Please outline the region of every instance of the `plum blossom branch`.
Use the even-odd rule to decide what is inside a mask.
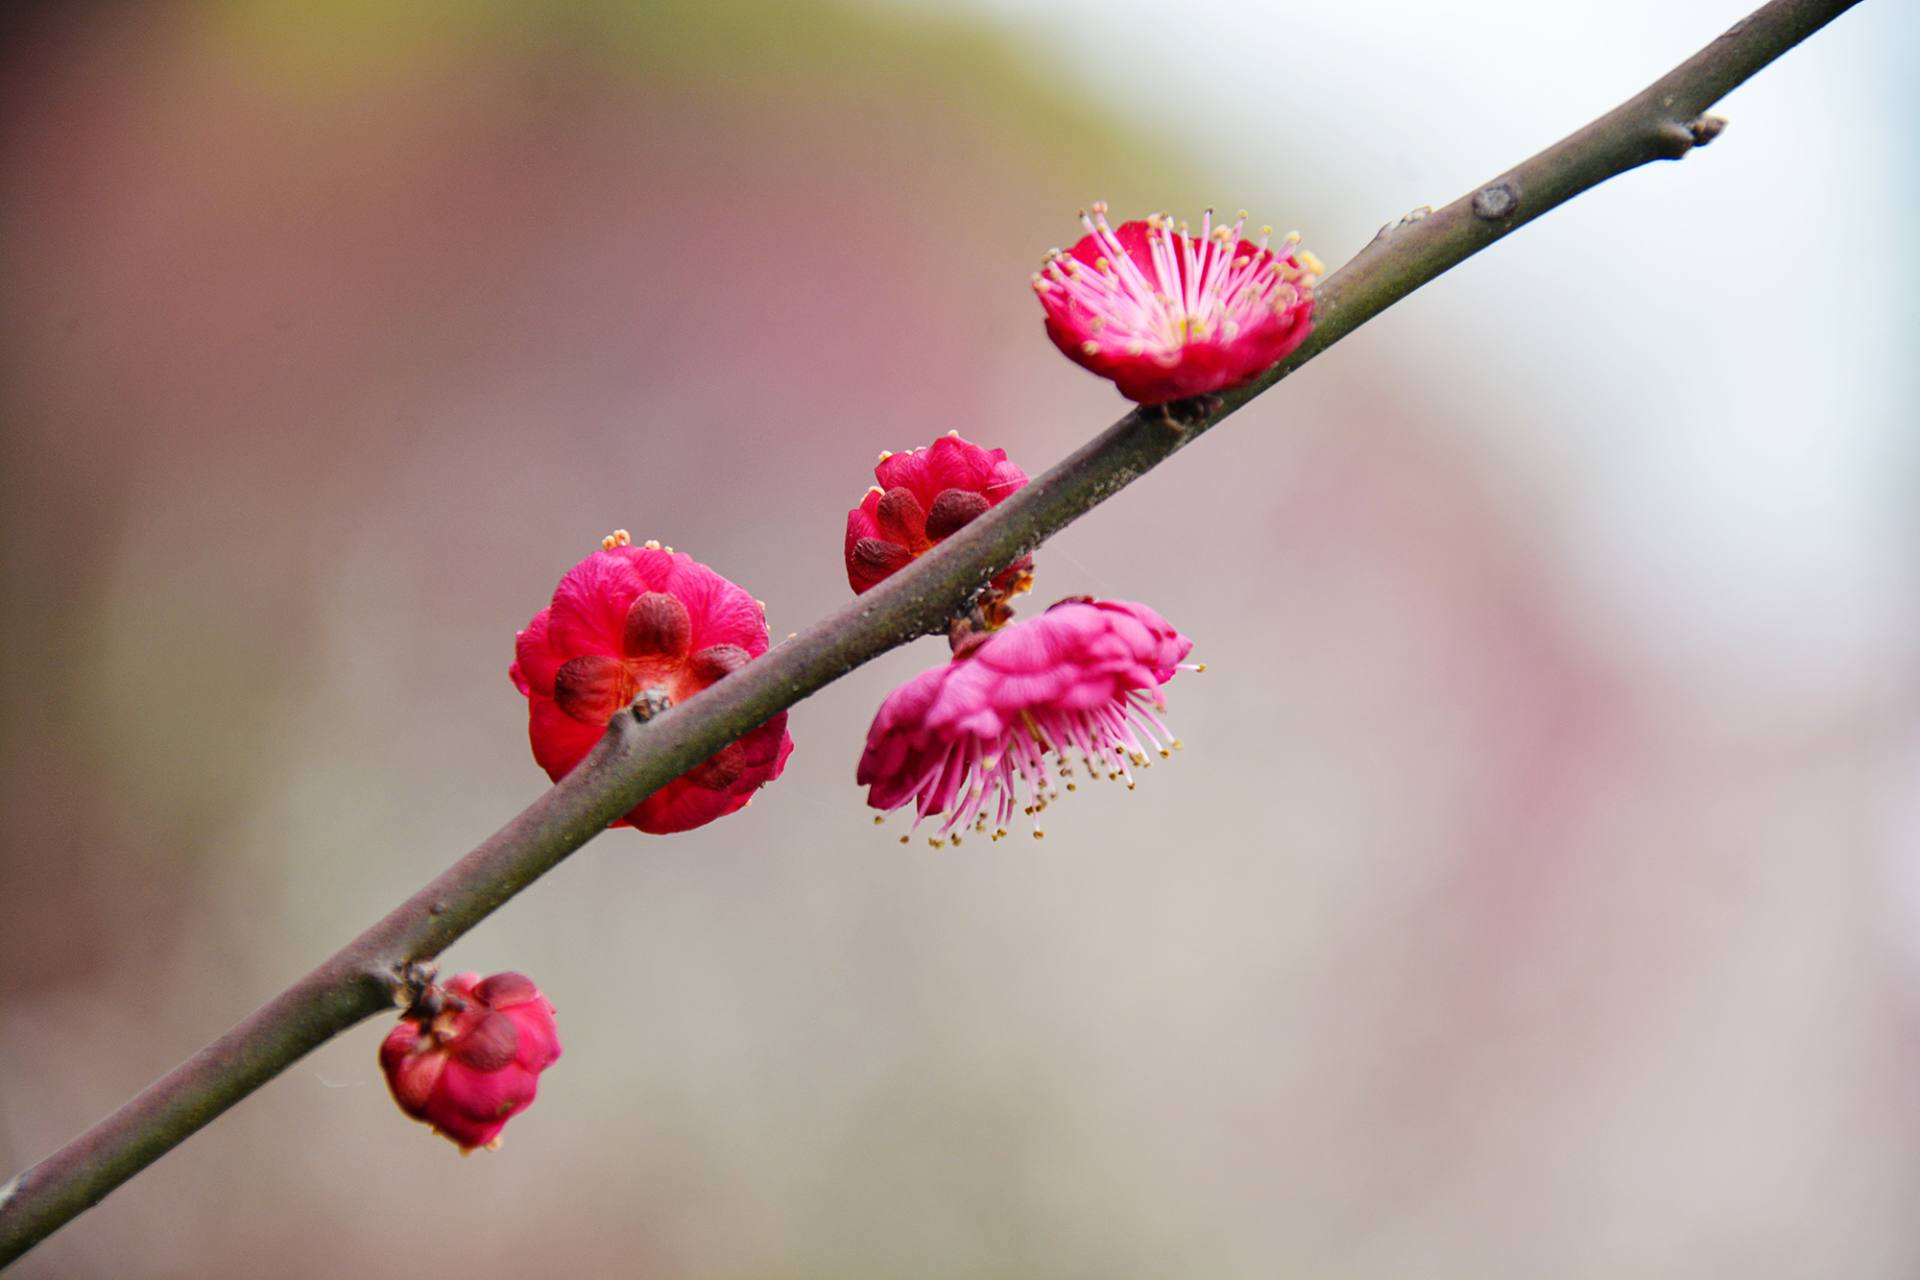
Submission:
[[[1421,211],[1391,226],[1316,289],[1315,329],[1294,354],[1250,385],[1217,398],[1133,411],[1046,473],[872,590],[711,687],[644,723],[619,715],[589,757],[506,826],[322,964],[91,1129],[0,1188],[0,1266],[10,1262],[318,1045],[393,1004],[408,983],[409,967],[438,953],[640,801],[757,725],[888,649],[945,628],[949,619],[997,572],[1403,297],[1517,228],[1602,181],[1658,159],[1675,159],[1715,138],[1725,122],[1703,113],[1718,99],[1859,0],[1771,0],[1636,96],[1581,129],[1436,212]]]

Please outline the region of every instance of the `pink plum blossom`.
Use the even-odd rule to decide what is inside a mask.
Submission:
[[[1059,603],[1038,617],[1010,625],[962,649],[954,659],[907,682],[887,697],[872,723],[856,780],[869,787],[868,804],[884,813],[912,804],[918,821],[941,814],[939,837],[967,828],[1003,836],[1018,810],[1037,815],[1058,792],[1058,784],[1075,789],[1068,751],[1076,752],[1092,776],[1133,781],[1132,769],[1180,745],[1159,716],[1165,705],[1161,687],[1187,665],[1191,642],[1144,604],[1078,599]],[[1016,784],[1026,792],[1024,804],[1016,795]]]
[[[1141,404],[1157,404],[1241,387],[1295,350],[1311,331],[1314,286],[1323,267],[1291,234],[1276,248],[1267,247],[1272,228],[1263,228],[1256,242],[1243,239],[1244,211],[1231,225],[1214,226],[1208,210],[1197,236],[1160,214],[1111,228],[1102,202],[1080,216],[1088,233],[1069,250],[1054,250],[1031,280],[1046,314],[1046,333],[1063,353],[1092,372],[1113,380],[1123,395]]]

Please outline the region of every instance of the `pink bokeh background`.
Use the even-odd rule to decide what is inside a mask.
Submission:
[[[448,969],[526,971],[557,1005],[566,1054],[497,1154],[461,1161],[385,1096],[372,1022],[319,1051],[30,1255],[20,1277],[608,1273],[666,1277],[1913,1274],[1920,1171],[1920,839],[1912,275],[1911,14],[1869,2],[1740,93],[1713,151],[1611,184],[1424,291],[1041,550],[1035,602],[1082,593],[1149,601],[1210,666],[1167,691],[1186,750],[1131,792],[1076,795],[1049,814],[1048,839],[935,851],[872,828],[852,771],[880,697],[945,652],[933,639],[889,655],[794,709],[788,773],[747,811],[684,837],[610,832],[456,945]],[[1210,124],[1169,119],[1127,86],[1153,69],[1150,14],[1066,27],[1008,7],[281,5],[235,2],[42,9],[9,20],[0,105],[0,707],[0,1177],[40,1157],[227,1026],[518,811],[543,785],[507,673],[514,630],[613,527],[685,549],[764,599],[777,638],[847,598],[839,539],[877,454],[958,430],[1038,473],[1124,408],[1047,344],[1026,277],[1090,197],[1127,211],[1249,205],[1337,265],[1407,206],[1450,197],[1628,93],[1734,16],[1689,0],[1650,26],[1644,63],[1577,58],[1581,30],[1638,18],[1591,5],[1507,34],[1562,59],[1573,105],[1462,120],[1420,104],[1481,86],[1547,95],[1537,63],[1435,58],[1386,0],[1283,14],[1320,52],[1271,83],[1205,64],[1165,32],[1167,91]],[[1207,104],[1259,93],[1241,136]]]

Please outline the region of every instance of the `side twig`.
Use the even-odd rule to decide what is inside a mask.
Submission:
[[[1172,431],[1167,415],[1133,412],[913,565],[708,690],[643,724],[621,715],[589,758],[502,829],[327,961],[62,1149],[0,1186],[0,1267],[10,1262],[321,1043],[387,1007],[407,965],[435,955],[649,794],[751,728],[888,649],[937,631],[991,576],[1403,297],[1513,230],[1604,180],[1658,159],[1675,159],[1713,139],[1725,124],[1706,108],[1859,0],[1772,0],[1632,99],[1445,208],[1392,225],[1317,289],[1315,331],[1296,353],[1257,382],[1180,418]]]

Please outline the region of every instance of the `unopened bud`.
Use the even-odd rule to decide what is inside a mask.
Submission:
[[[429,1125],[467,1151],[494,1143],[509,1118],[526,1109],[535,1099],[538,1075],[561,1055],[552,1005],[528,978],[509,971],[483,979],[476,973],[465,973],[425,992],[382,1043],[378,1057],[400,1109]]]

